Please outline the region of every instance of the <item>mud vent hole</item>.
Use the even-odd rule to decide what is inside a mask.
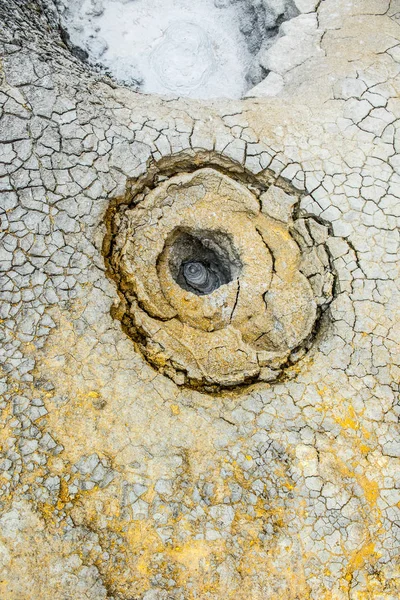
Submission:
[[[205,99],[219,97],[240,98],[251,88],[265,78],[268,72],[263,66],[265,54],[282,33],[280,27],[283,22],[297,16],[299,12],[293,0],[152,0],[54,0],[63,39],[76,56],[115,78],[119,82],[146,93],[171,94]]]
[[[205,231],[189,232],[177,230],[167,242],[164,252],[168,253],[168,262],[170,271],[174,279],[182,289],[198,295],[208,295],[220,287],[238,278],[242,267],[239,257],[229,237],[225,234],[213,231]]]

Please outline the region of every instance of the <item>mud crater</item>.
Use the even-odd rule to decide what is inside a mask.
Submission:
[[[118,83],[127,85],[145,93],[170,94],[204,99],[222,97],[239,98],[265,78],[269,72],[263,66],[264,55],[282,34],[280,25],[300,14],[293,0],[155,0],[150,3],[146,0],[46,0],[46,5],[58,24],[63,41],[78,58],[115,79]]]
[[[211,160],[197,158],[192,166],[177,160],[174,165],[153,166],[150,174],[130,184],[126,197],[112,203],[107,217],[108,229],[104,249],[108,272],[119,288],[121,303],[114,313],[145,358],[158,370],[178,383],[211,392],[261,381],[271,382],[278,379],[311,348],[321,320],[333,298],[334,279],[327,242],[330,234],[328,227],[310,216],[302,216],[299,210],[300,194],[285,181],[275,180],[266,171],[258,178],[213,156]]]

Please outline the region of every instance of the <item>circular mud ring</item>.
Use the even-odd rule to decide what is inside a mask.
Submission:
[[[298,201],[295,190],[292,195],[277,185],[251,185],[210,165],[193,171],[175,174],[134,196],[129,203],[120,203],[110,217],[110,230],[107,261],[121,294],[122,301],[117,315],[148,361],[178,384],[213,390],[260,381],[273,381],[308,349],[319,317],[332,299],[333,277],[325,244],[329,229],[312,218],[293,218],[292,213]]]
[[[181,22],[169,27],[164,34],[161,40],[154,50],[151,56],[151,62],[155,73],[166,89],[176,92],[185,94],[196,89],[206,81],[215,68],[215,58],[212,48],[212,42],[205,31],[193,23],[187,23]]]

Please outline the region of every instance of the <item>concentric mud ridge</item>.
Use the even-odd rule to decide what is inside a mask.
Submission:
[[[328,228],[311,218],[293,215],[299,195],[282,182],[269,183],[267,173],[251,184],[244,175],[235,179],[235,165],[223,172],[218,161],[202,167],[194,161],[193,170],[159,178],[154,187],[136,191],[129,201],[111,209],[110,230],[106,243],[107,261],[122,298],[117,314],[127,332],[150,363],[177,383],[211,391],[258,381],[273,381],[281,375],[284,368],[299,360],[311,346],[320,316],[332,300],[334,279],[325,243],[329,235]]]

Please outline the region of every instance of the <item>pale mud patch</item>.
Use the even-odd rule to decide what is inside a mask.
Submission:
[[[251,88],[265,78],[269,72],[262,65],[262,57],[281,34],[280,24],[300,14],[292,0],[155,0],[150,3],[146,0],[71,0],[54,0],[60,19],[60,24],[66,42],[77,55],[115,78],[118,82],[132,87],[142,92],[183,96],[205,99],[221,97],[240,98]]]

